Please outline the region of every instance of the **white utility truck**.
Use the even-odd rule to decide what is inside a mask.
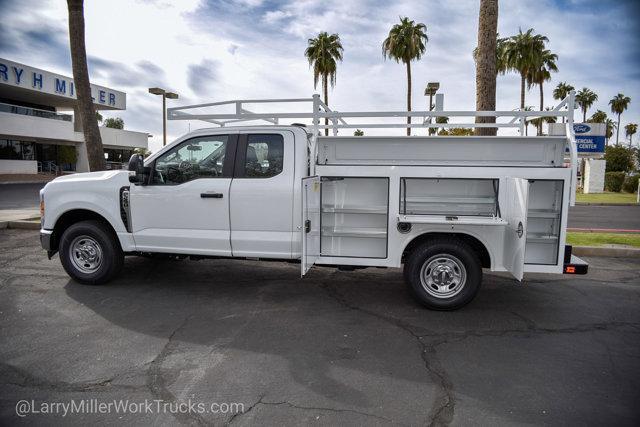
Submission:
[[[479,292],[483,269],[508,272],[519,281],[526,272],[586,274],[588,265],[571,255],[571,248],[565,244],[568,208],[575,198],[577,151],[573,133],[573,93],[552,111],[497,111],[498,112],[416,111],[416,112],[332,112],[315,94],[311,99],[241,100],[172,108],[167,111],[169,120],[204,120],[219,126],[190,132],[146,159],[133,155],[128,170],[95,172],[56,178],[41,191],[42,225],[40,239],[50,258],[57,252],[67,273],[80,284],[105,284],[121,270],[125,255],[151,255],[198,259],[219,257],[300,262],[303,277],[315,263],[347,270],[366,267],[404,267],[404,277],[411,292],[423,304],[432,309],[459,309]],[[517,128],[520,134],[514,136],[428,136],[427,128],[474,127]],[[526,119],[551,116],[566,118],[566,136],[524,136]],[[412,128],[423,135],[407,136],[338,136],[340,130],[351,133],[355,128]],[[474,122],[476,117],[496,117],[496,123],[432,123],[433,117],[465,118]],[[311,111],[285,112],[282,107],[293,103],[311,103]],[[278,123],[283,119],[310,120],[310,124],[284,126]],[[273,109],[270,112],[253,112],[246,108],[259,103]],[[261,119],[269,124],[259,126],[227,126]],[[421,122],[410,125],[389,120],[413,117]],[[232,111],[211,111],[230,107]]]

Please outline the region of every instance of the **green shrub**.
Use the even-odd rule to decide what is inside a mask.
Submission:
[[[620,145],[611,145],[606,148],[604,158],[606,161],[606,172],[628,172],[632,170],[634,166],[634,150]]]
[[[637,174],[633,176],[628,176],[625,180],[622,188],[625,192],[632,193],[636,192],[638,189],[638,184],[640,179],[640,175]]]
[[[625,172],[605,172],[605,190],[613,192],[620,192],[622,188],[625,178]]]
[[[77,162],[77,152],[75,146],[63,145],[58,145],[57,159],[58,163],[63,164],[73,164]]]

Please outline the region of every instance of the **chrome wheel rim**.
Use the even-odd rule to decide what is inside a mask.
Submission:
[[[91,237],[84,235],[82,235],[75,238],[69,247],[69,257],[76,269],[84,273],[93,273],[99,269],[103,260],[103,255],[101,246],[96,240]]]
[[[466,280],[466,270],[463,263],[459,259],[452,255],[448,254],[438,254],[428,259],[423,265],[420,272],[421,283],[424,290],[431,296],[442,299],[450,298],[460,293],[464,287]]]

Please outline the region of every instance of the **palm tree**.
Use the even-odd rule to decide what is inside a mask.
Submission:
[[[556,63],[558,56],[545,49],[540,54],[538,61],[534,68],[531,68],[527,76],[527,83],[529,88],[538,83],[540,90],[540,111],[543,111],[544,107],[544,94],[543,87],[544,81],[549,81],[551,77],[550,71],[557,72],[558,68]],[[541,120],[538,125],[538,135],[542,135],[542,124],[545,120]]]
[[[580,106],[583,113],[583,122],[586,122],[586,114],[587,110],[591,107],[598,98],[597,94],[586,87],[583,87],[576,95],[575,100]]]
[[[498,70],[497,66],[498,58],[497,28],[498,12],[498,0],[481,0],[480,5],[478,35],[478,46],[474,52],[474,56],[476,64],[476,111],[494,111],[496,106],[496,77]],[[475,128],[475,135],[497,135],[497,128]],[[495,117],[476,117],[476,123],[495,123]]]
[[[525,136],[528,136],[528,128],[529,124],[533,124],[537,123],[536,120],[537,119],[528,119],[530,120],[525,120]],[[529,106],[527,106],[520,110],[525,111],[533,111],[533,107]]]
[[[632,145],[632,136],[637,132],[637,128],[638,124],[630,123],[625,126],[625,131],[626,135],[629,139],[629,147],[633,146]]]
[[[85,42],[85,29],[83,9],[83,0],[67,0],[68,12],[70,46],[74,84],[76,92],[78,105],[76,118],[81,124],[85,140],[90,171],[105,170],[105,160],[103,147],[92,97],[87,64]]]
[[[560,82],[556,87],[553,92],[553,96],[555,100],[561,101],[566,98],[569,94],[570,92],[574,90],[573,86],[564,82]],[[562,121],[565,122],[565,118],[563,115]]]
[[[354,132],[354,136],[364,136],[364,132],[360,129],[356,129]]]
[[[439,116],[435,118],[435,123],[440,124],[445,124],[449,122],[449,117],[443,116]],[[429,128],[429,135],[435,135],[437,130],[437,128]],[[446,128],[442,128],[443,130]]]
[[[544,50],[544,46],[548,39],[547,37],[538,34],[534,34],[532,28],[523,33],[520,29],[518,34],[510,37],[505,41],[503,53],[504,69],[507,71],[513,70],[519,73],[521,78],[521,86],[520,107],[523,111],[525,107],[525,83],[530,70],[535,69],[536,65],[540,63],[541,54]]]
[[[607,119],[607,114],[601,110],[597,110],[586,122],[593,123],[605,123]]]
[[[615,129],[617,129],[617,125],[615,121],[611,118],[607,118],[604,123],[606,124],[606,145],[608,145],[609,140],[613,135],[614,128]]]
[[[609,101],[609,105],[611,105],[611,112],[618,115],[616,135],[616,144],[619,144],[619,135],[621,115],[628,107],[628,106],[631,101],[630,97],[626,96],[620,92],[613,98]]]
[[[305,55],[308,60],[309,65],[313,67],[314,83],[314,89],[316,88],[320,78],[322,78],[322,84],[324,96],[324,102],[328,107],[328,85],[335,87],[337,67],[337,61],[342,61],[342,56],[343,48],[338,34],[332,34],[330,35],[326,32],[320,32],[316,38],[308,39],[308,45],[305,51]],[[325,135],[329,135],[329,129],[325,127]],[[325,126],[328,126],[328,118],[325,118]]]
[[[384,58],[389,58],[394,59],[397,63],[402,62],[406,64],[407,80],[407,110],[411,112],[411,68],[410,64],[412,60],[419,60],[426,50],[425,43],[429,41],[426,33],[427,27],[422,23],[416,23],[406,17],[400,17],[400,24],[395,24],[391,29],[387,37],[382,44],[382,50]],[[407,126],[407,136],[411,135],[411,128]],[[411,125],[411,117],[407,116],[407,124]]]

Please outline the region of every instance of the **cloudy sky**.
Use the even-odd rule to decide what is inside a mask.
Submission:
[[[363,0],[179,0],[93,0],[85,4],[87,51],[92,82],[127,92],[127,111],[104,114],[123,117],[127,129],[149,132],[154,135],[149,146],[153,151],[161,145],[161,118],[160,99],[147,93],[147,87],[159,86],[178,92],[181,100],[168,102],[175,105],[243,98],[309,97],[314,91],[312,75],[303,55],[308,39],[321,31],[338,32],[344,45],[344,61],[339,65],[336,86],[329,95],[331,106],[338,110],[402,110],[405,106],[406,86],[405,67],[382,57],[380,45],[391,27],[402,15],[426,24],[429,39],[426,55],[413,65],[414,109],[426,109],[424,87],[428,81],[439,81],[445,97],[445,110],[475,109],[475,70],[471,53],[477,41],[478,0],[367,1]],[[559,56],[559,71],[546,86],[545,105],[553,105],[551,90],[559,81],[566,81],[578,88],[588,86],[600,96],[591,113],[599,108],[610,113],[609,100],[620,91],[632,98],[630,109],[622,115],[622,125],[640,120],[640,1],[570,0],[500,0],[499,33],[505,36],[530,28],[549,37],[548,47]],[[71,76],[66,5],[64,0],[0,0],[0,57]],[[510,110],[519,106],[519,76],[513,74],[498,77],[497,109]],[[202,125],[196,122],[168,122],[170,139]],[[538,88],[527,93],[527,105],[539,106]]]

